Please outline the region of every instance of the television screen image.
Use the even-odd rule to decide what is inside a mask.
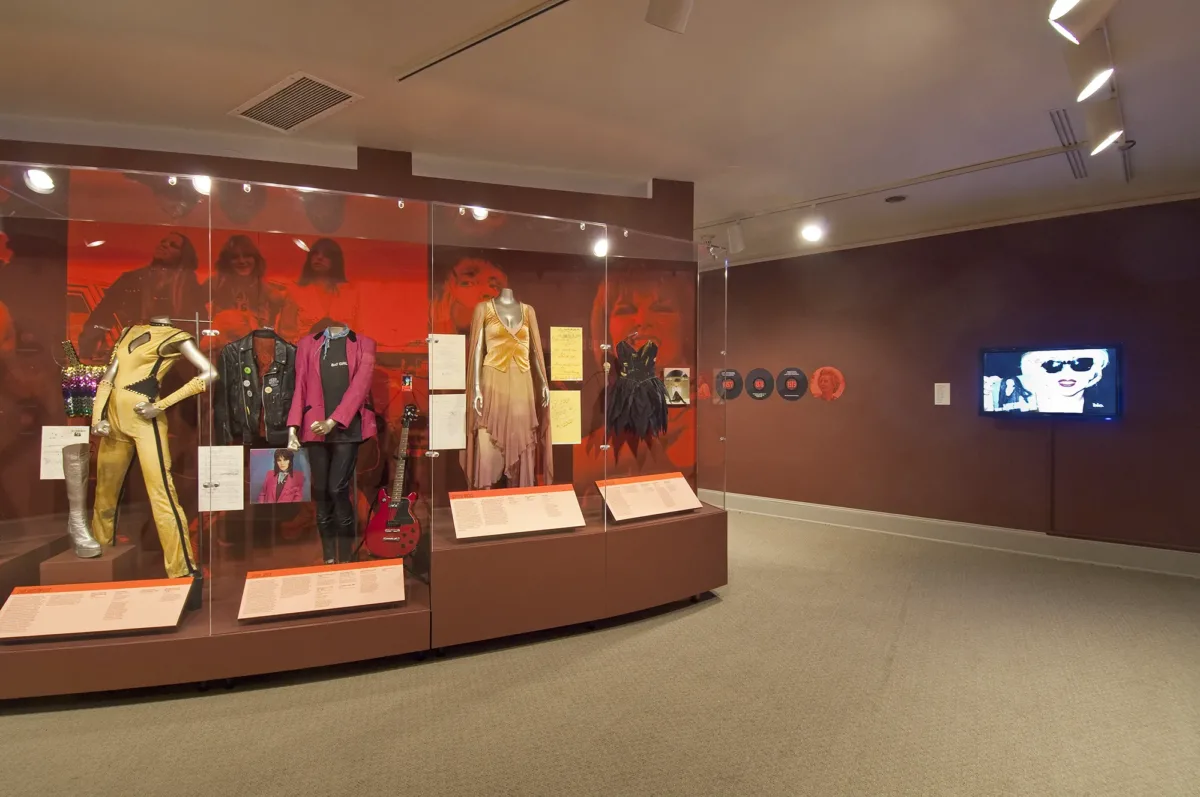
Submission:
[[[1117,347],[1089,347],[1061,348],[1046,347],[1042,348],[985,350],[982,354],[982,413],[1025,417],[1048,416],[1071,416],[1087,418],[1112,418],[1120,415],[1122,407],[1122,373],[1121,350]]]

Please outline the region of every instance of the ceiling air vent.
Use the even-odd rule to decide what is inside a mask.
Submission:
[[[295,73],[231,111],[230,114],[284,133],[290,133],[302,128],[360,100],[362,96],[336,87],[304,73]]]

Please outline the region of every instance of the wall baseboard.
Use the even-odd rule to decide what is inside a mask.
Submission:
[[[1200,578],[1200,554],[1055,536],[1036,532],[822,505],[701,489],[698,493],[702,501],[734,511],[816,523],[1049,558],[1194,578]]]

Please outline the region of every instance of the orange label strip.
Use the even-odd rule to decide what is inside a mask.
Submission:
[[[11,593],[15,595],[44,594],[85,591],[102,591],[123,589],[154,588],[169,586],[181,586],[190,587],[190,582],[184,578],[164,578],[147,580],[116,582],[101,582],[89,583],[15,587]]]
[[[327,565],[322,565],[247,572],[246,580],[285,576],[314,574],[352,570],[357,570],[393,566],[403,566],[403,559],[378,560],[367,562],[355,562]]]
[[[452,500],[494,497],[512,495],[518,495],[541,494],[557,492],[574,492],[574,485],[565,484],[561,485],[551,485],[539,487],[523,488],[511,488],[491,490],[483,490],[459,492],[451,492],[448,497]]]
[[[677,478],[684,478],[682,473],[676,472],[677,473],[650,475],[651,476],[626,477],[603,480],[597,480],[596,485],[601,488],[626,484],[640,483],[669,480]]]

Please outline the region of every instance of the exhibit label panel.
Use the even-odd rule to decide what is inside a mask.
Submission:
[[[244,620],[345,609],[405,601],[405,592],[403,559],[338,564],[249,572],[246,578],[238,619]]]
[[[539,487],[489,490],[449,493],[456,538],[461,539],[475,538],[584,527],[585,523],[580,506],[572,484]]]
[[[618,521],[698,509],[703,507],[697,496],[681,473],[598,480],[597,485],[614,519]]]
[[[163,579],[123,582],[16,587],[0,611],[0,639],[20,639],[37,637],[81,635],[169,628],[177,626],[187,601],[192,579]]]

